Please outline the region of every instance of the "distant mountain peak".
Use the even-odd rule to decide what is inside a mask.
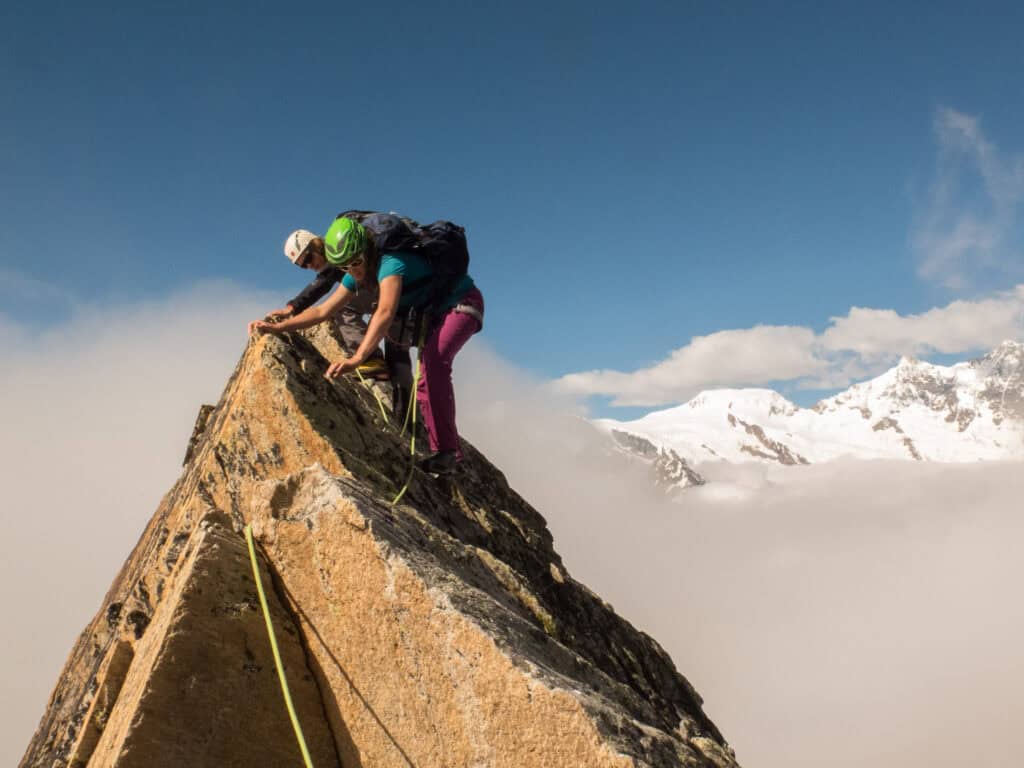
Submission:
[[[1004,340],[985,357],[1000,355],[1005,355],[1009,354],[1016,355],[1019,360],[1024,354],[1024,342],[1013,340]]]
[[[971,361],[969,365],[983,371],[988,375],[1001,375],[1006,376],[1019,373],[1024,366],[1024,343],[1009,340],[1003,342],[986,355],[979,359]]]
[[[602,421],[599,426],[639,437],[657,449],[671,449],[696,472],[702,462],[722,460],[732,462],[760,461],[784,464],[816,463],[842,457],[877,458],[963,462],[1024,457],[1024,344],[1008,339],[980,358],[948,366],[938,365],[907,355],[888,371],[817,403],[813,408],[799,408],[775,391],[761,388],[712,390],[699,393],[684,406],[653,412],[634,422]]]

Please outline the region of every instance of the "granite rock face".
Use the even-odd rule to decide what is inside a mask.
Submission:
[[[466,458],[450,481],[436,481],[414,471],[401,504],[389,503],[410,475],[408,442],[385,419],[372,390],[356,381],[328,382],[321,375],[339,350],[328,330],[251,341],[218,405],[197,423],[182,476],[165,497],[71,655],[21,764],[25,768],[128,766],[294,766],[302,763],[278,684],[241,530],[247,522],[253,526],[262,574],[295,706],[315,766],[539,766],[736,766],[732,751],[702,709],[701,699],[656,642],[618,617],[608,605],[567,574],[543,518],[509,487],[503,475],[467,443]]]

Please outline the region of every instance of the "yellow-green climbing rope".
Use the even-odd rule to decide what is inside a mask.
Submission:
[[[357,367],[355,371],[361,383],[370,390],[377,402],[383,419],[386,425],[388,421],[388,417],[381,399],[375,388],[364,377]]]
[[[411,481],[415,465],[415,440],[416,412],[415,395],[420,373],[420,363],[418,357],[416,366],[412,389],[409,395],[407,407],[402,429],[400,434],[404,434],[405,430],[409,423],[411,414],[412,429],[411,433],[410,448],[411,463],[405,483],[391,502],[392,508],[399,502],[406,492]],[[355,371],[361,383],[369,389],[375,397],[384,421],[384,428],[387,428],[389,421],[382,401],[375,389],[370,385],[357,368]]]
[[[291,721],[303,758],[306,768],[314,768],[294,707],[290,694],[272,623],[268,606],[258,567],[253,539],[250,525],[246,525],[244,531],[247,543],[254,576],[271,647],[283,694]]]
[[[411,410],[410,467],[405,483],[400,490],[391,503],[392,507],[396,506],[406,492],[411,481],[415,467],[416,414],[418,410],[415,403],[416,395],[420,373],[420,360],[418,354],[412,388],[409,394],[409,401],[405,422],[409,421],[409,414]],[[403,432],[404,434],[405,424],[403,424]]]
[[[410,460],[410,466],[405,483],[391,502],[392,507],[396,506],[409,488],[415,468],[415,447],[416,417],[417,409],[415,400],[420,374],[420,357],[418,353],[411,392],[409,394],[407,408],[400,435],[404,433],[411,419]],[[361,383],[369,388],[376,400],[383,418],[385,430],[387,428],[389,421],[382,401],[374,387],[367,382],[357,367],[355,371]],[[421,350],[426,337],[426,327],[421,333],[418,348]]]

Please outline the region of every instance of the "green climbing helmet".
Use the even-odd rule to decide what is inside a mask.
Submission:
[[[342,217],[335,220],[330,227],[324,237],[326,258],[332,265],[345,266],[366,250],[369,241],[367,231],[361,224],[350,219]]]

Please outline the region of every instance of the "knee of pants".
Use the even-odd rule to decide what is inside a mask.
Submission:
[[[452,360],[443,357],[436,349],[424,351],[423,356],[422,367],[429,370],[433,373],[451,374],[452,369]]]

